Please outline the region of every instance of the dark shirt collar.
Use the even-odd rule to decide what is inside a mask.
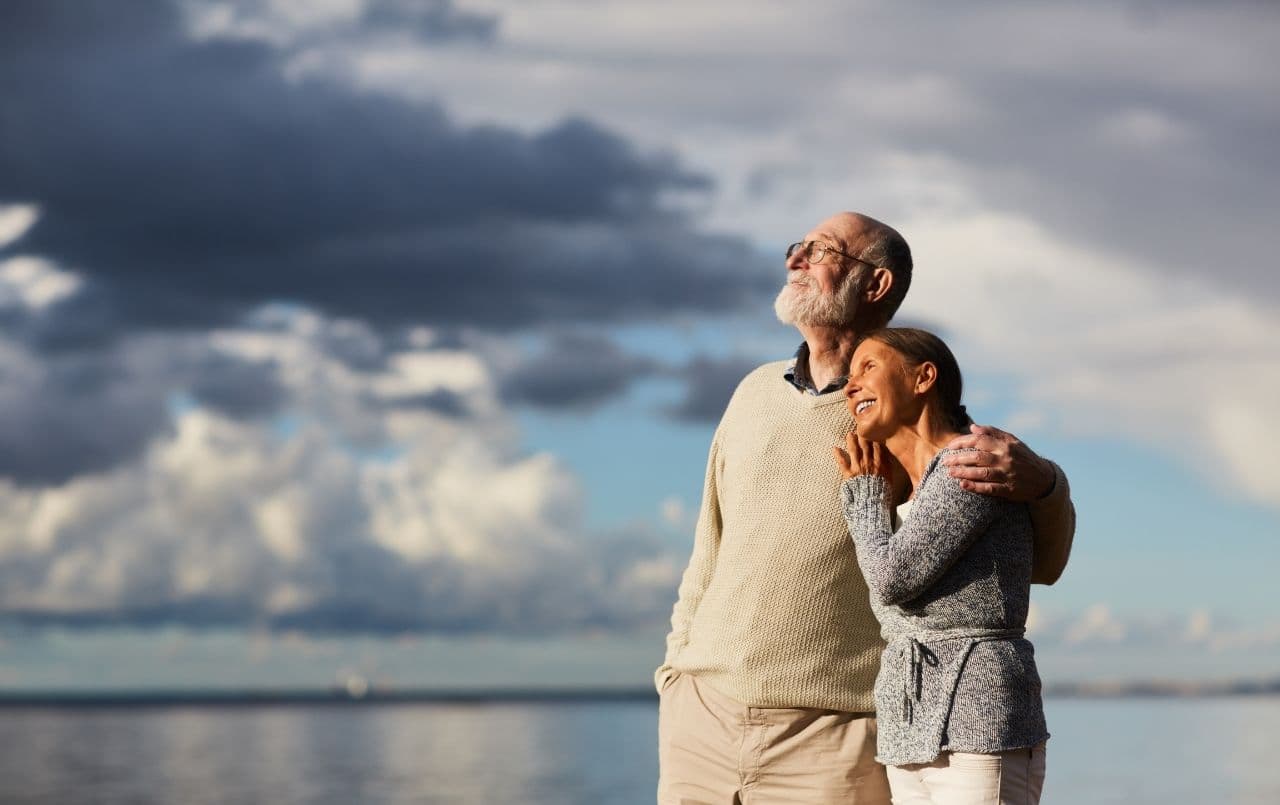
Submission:
[[[802,342],[796,351],[784,374],[784,379],[800,390],[813,395],[826,394],[843,388],[847,381],[847,377],[840,377],[833,379],[823,390],[818,390],[814,384],[809,369],[809,357],[810,353],[807,342]]]

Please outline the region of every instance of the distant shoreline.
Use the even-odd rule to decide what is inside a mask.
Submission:
[[[657,695],[651,687],[633,688],[553,689],[423,690],[368,689],[357,694],[345,689],[253,690],[50,691],[0,692],[0,709],[82,708],[99,709],[170,708],[181,707],[279,707],[325,705],[342,706],[365,705],[429,704],[448,705],[621,703],[656,701]],[[1048,687],[1045,692],[1047,698],[1209,698],[1280,695],[1280,679],[1261,682],[1182,682],[1170,681],[1066,683]]]

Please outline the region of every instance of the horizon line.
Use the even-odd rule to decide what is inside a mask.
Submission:
[[[450,704],[464,705],[650,702],[658,700],[658,694],[652,686],[515,687],[459,688],[328,687],[194,688],[131,688],[0,690],[0,709],[25,708],[108,708],[206,706],[246,707],[330,704],[335,705]],[[1183,681],[1161,680],[1059,683],[1045,687],[1045,698],[1200,698],[1280,695],[1280,677],[1255,681]]]

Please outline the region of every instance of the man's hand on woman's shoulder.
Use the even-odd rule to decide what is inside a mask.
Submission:
[[[970,434],[957,437],[947,445],[948,449],[966,451],[949,454],[942,459],[950,476],[958,479],[964,489],[982,494],[992,495],[1020,502],[1033,501],[1047,496],[1054,488],[1055,474],[1052,464],[1039,456],[1013,435],[994,427],[973,424]]]

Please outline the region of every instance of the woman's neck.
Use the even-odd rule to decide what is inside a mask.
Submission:
[[[921,479],[929,463],[946,444],[961,434],[950,427],[942,426],[930,414],[930,409],[925,407],[915,421],[900,425],[897,431],[885,440],[885,446],[907,473],[913,490],[918,490]]]

